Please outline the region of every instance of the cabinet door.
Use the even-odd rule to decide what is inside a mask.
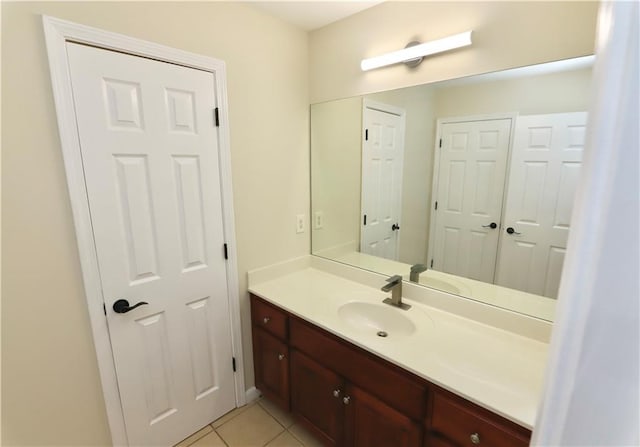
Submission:
[[[444,438],[440,437],[436,435],[431,434],[425,436],[424,447],[456,447],[454,444]]]
[[[433,395],[430,429],[435,435],[445,438],[452,444],[458,446],[466,446],[485,445],[493,447],[527,447],[530,442],[530,431],[502,418],[459,397],[444,391],[435,391]]]
[[[289,402],[289,361],[288,346],[276,338],[261,329],[253,327],[253,345],[255,377],[256,386],[267,398],[276,403],[285,410],[288,411],[290,407]]]
[[[341,445],[344,421],[343,386],[343,381],[341,377],[295,350],[291,351],[291,402],[292,412],[298,417],[302,424],[322,440],[325,445]]]
[[[388,446],[401,447],[417,447],[421,445],[422,439],[422,430],[421,426],[406,416],[364,391],[353,385],[348,385],[345,408],[346,412],[346,445],[352,447],[370,447],[377,446],[384,447]]]

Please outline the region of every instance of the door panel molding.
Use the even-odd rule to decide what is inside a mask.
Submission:
[[[223,61],[111,32],[43,15],[43,25],[49,61],[51,79],[63,156],[87,304],[111,436],[113,445],[127,445],[128,441],[120,399],[110,339],[103,307],[103,298],[82,162],[66,46],[66,42],[74,42],[214,73],[216,81],[215,91],[219,112],[219,155],[224,239],[227,243],[228,264],[226,274],[230,311],[232,353],[236,360],[235,385],[236,404],[240,406],[246,403],[240,317],[240,311],[231,174],[226,77],[226,69]]]

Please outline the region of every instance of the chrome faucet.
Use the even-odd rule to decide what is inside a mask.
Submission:
[[[402,302],[402,276],[398,275],[395,275],[387,279],[387,284],[381,288],[382,291],[387,292],[391,291],[391,297],[383,300],[383,303],[391,305],[400,308],[404,310],[408,310],[411,306]]]
[[[422,264],[416,264],[411,267],[410,272],[410,281],[413,282],[419,283],[419,274],[427,270],[428,268],[426,265]]]

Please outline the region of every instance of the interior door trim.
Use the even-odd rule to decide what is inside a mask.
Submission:
[[[216,82],[215,89],[220,121],[219,134],[219,154],[221,182],[223,224],[228,256],[227,273],[230,313],[232,352],[236,360],[235,385],[236,405],[242,407],[246,402],[240,316],[236,245],[232,190],[226,76],[225,62],[219,60],[119,34],[43,15],[42,17],[60,138],[84,284],[85,293],[111,436],[113,445],[128,445],[127,437],[106,318],[103,307],[103,299],[82,163],[71,81],[65,43],[70,41],[210,72],[215,75]]]

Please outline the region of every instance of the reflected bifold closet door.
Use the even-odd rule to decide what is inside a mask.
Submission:
[[[440,124],[436,172],[430,260],[432,269],[548,297],[556,298],[562,268],[574,195],[581,164],[587,114],[582,112],[521,116],[510,118],[445,122]]]
[[[586,112],[518,116],[511,155],[508,189],[504,211],[496,283],[503,286],[553,298],[557,296],[567,243],[573,205],[582,163],[587,116]]]

